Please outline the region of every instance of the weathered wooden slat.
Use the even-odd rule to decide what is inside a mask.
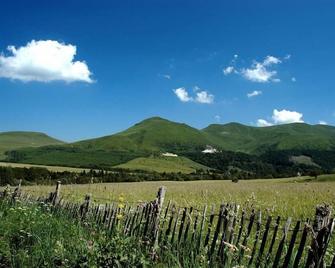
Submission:
[[[178,243],[180,243],[183,231],[184,226],[187,213],[187,208],[184,208],[183,211],[181,222],[178,235]]]
[[[180,208],[178,208],[178,210],[175,221],[172,234],[171,240],[171,244],[173,244],[175,235],[176,234],[178,221],[179,216],[180,212]]]
[[[245,220],[245,210],[242,210],[241,221],[240,219],[239,225],[240,223],[238,235],[235,244],[234,242],[235,246],[239,246],[239,244],[242,234],[244,228]]]
[[[252,211],[249,218],[249,223],[247,228],[247,232],[245,236],[244,237],[242,244],[240,248],[240,252],[238,262],[240,264],[244,256],[245,250],[247,246],[247,243],[249,239],[255,218],[255,213],[253,209]]]
[[[269,248],[266,258],[266,263],[265,261],[266,265],[269,261],[270,260],[273,249],[276,239],[280,223],[281,218],[279,215],[276,220],[276,222],[274,228],[271,242]]]
[[[188,214],[187,212],[187,222],[184,234],[184,240],[183,238],[184,243],[186,242],[188,238],[188,234],[190,226],[192,221],[192,217],[193,207],[190,207],[189,212]]]
[[[215,250],[216,245],[219,235],[223,219],[226,208],[224,204],[223,203],[220,207],[220,210],[216,227],[213,238],[211,244],[209,252],[208,250],[208,256],[210,260]]]
[[[228,224],[230,217],[229,218],[229,213],[232,208],[227,204],[226,208],[223,214],[222,229],[222,231],[220,243],[218,251],[218,256],[220,256],[222,262],[224,259],[224,251],[227,234]]]
[[[294,261],[293,268],[298,268],[301,260],[307,239],[308,234],[310,229],[309,225],[306,222],[304,226],[304,227],[300,241],[300,242],[296,256]]]
[[[199,252],[201,247],[202,235],[204,227],[204,226],[206,219],[207,205],[205,205],[203,210],[201,223],[199,236],[198,239],[197,248],[197,252]]]
[[[262,261],[262,256],[266,245],[267,239],[269,232],[270,227],[271,225],[272,217],[270,216],[268,216],[265,227],[263,234],[263,236],[260,248],[258,254],[257,260],[256,263],[256,267],[259,267]]]
[[[262,221],[262,216],[261,211],[259,211],[258,216],[257,224],[256,225],[256,229],[255,240],[253,246],[253,247],[250,259],[248,265],[251,266],[253,262],[256,253],[257,245],[259,240],[260,234],[261,225]]]
[[[287,237],[288,232],[291,222],[292,218],[290,217],[289,217],[286,223],[283,231],[283,235],[278,247],[277,251],[273,265],[273,268],[274,268],[278,267],[282,253],[284,247],[285,241]]]
[[[210,237],[212,226],[213,228],[213,221],[215,216],[214,211],[215,207],[213,206],[212,205],[211,212],[209,220],[208,228],[206,237],[204,243],[205,248],[208,245]]]
[[[174,205],[173,205],[171,209],[171,213],[167,229],[166,228],[164,243],[165,243],[165,245],[168,240],[168,238],[170,234],[171,233],[173,220],[176,213],[176,209]]]
[[[197,210],[195,213],[195,218],[193,226],[192,234],[191,239],[191,245],[193,245],[194,240],[195,240],[197,228],[198,220],[199,216],[199,212]]]
[[[283,267],[288,267],[290,263],[290,262],[294,247],[298,232],[299,232],[300,226],[300,221],[297,221],[297,222],[292,234],[290,243],[284,260]]]

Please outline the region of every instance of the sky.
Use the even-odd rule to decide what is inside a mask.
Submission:
[[[43,132],[67,142],[111,134],[123,130],[148,117],[159,116],[174,121],[186,123],[197,128],[203,128],[210,124],[234,122],[263,127],[294,122],[305,122],[311,124],[335,124],[335,30],[335,2],[331,0],[309,1],[292,0],[272,1],[267,0],[257,1],[238,0],[232,1],[180,1],[176,0],[118,1],[2,1],[0,21],[0,131],[26,130]]]

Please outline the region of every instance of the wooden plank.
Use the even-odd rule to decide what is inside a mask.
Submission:
[[[242,234],[244,228],[245,220],[245,210],[242,210],[242,212],[241,219],[239,225],[240,223],[238,235],[235,243],[235,246],[239,246],[239,244]]]
[[[199,215],[199,211],[195,211],[195,215],[196,214],[193,226],[192,234],[191,239],[191,245],[193,245],[194,240],[195,240],[197,228],[198,221]]]
[[[300,226],[300,221],[297,221],[297,222],[292,234],[290,243],[284,260],[283,267],[288,267],[290,263],[290,262],[294,247],[298,232],[299,232]]]
[[[176,213],[176,209],[174,205],[173,205],[171,209],[171,213],[167,229],[166,229],[164,242],[165,244],[168,240],[168,238],[170,234],[171,233],[173,220]]]
[[[273,233],[271,242],[269,248],[266,258],[266,265],[269,262],[273,249],[277,235],[278,231],[281,218],[279,215],[276,220],[276,223],[275,224]]]
[[[284,247],[285,241],[287,237],[288,232],[291,222],[292,218],[290,217],[289,217],[285,225],[282,238],[279,244],[275,258],[273,265],[273,268],[274,268],[278,267],[282,253]]]
[[[207,233],[204,244],[205,248],[208,245],[210,237],[211,230],[213,226],[213,221],[215,216],[214,211],[215,207],[214,206],[214,204],[211,209],[211,212],[209,220],[208,228]]]
[[[301,260],[307,239],[307,238],[310,228],[307,222],[306,222],[304,226],[304,227],[301,238],[297,253],[294,261],[293,268],[298,268]]]
[[[210,260],[215,250],[216,245],[219,235],[223,219],[226,208],[224,204],[223,203],[220,207],[220,210],[216,227],[212,241],[208,255],[208,256]]]
[[[178,218],[179,218],[180,210],[182,209],[178,208],[178,210],[175,221],[172,234],[171,240],[171,244],[173,244],[175,235],[177,230]]]
[[[248,240],[251,233],[251,232],[255,218],[255,213],[253,209],[252,211],[249,218],[249,223],[247,228],[247,232],[245,236],[244,237],[242,244],[240,248],[240,252],[238,262],[240,264],[244,256],[245,250],[246,249]]]
[[[202,219],[201,223],[199,236],[198,238],[197,249],[197,253],[199,252],[201,247],[202,235],[204,227],[204,226],[206,219],[207,205],[205,205],[203,211],[202,215]]]
[[[178,236],[178,243],[180,243],[183,231],[184,226],[187,213],[187,209],[186,206],[183,210],[183,212],[180,226]]]
[[[267,239],[269,232],[270,227],[271,225],[272,217],[270,216],[268,216],[265,227],[263,234],[263,236],[261,244],[258,255],[256,263],[256,267],[259,267],[262,261],[262,256],[266,245]]]
[[[190,226],[192,221],[192,217],[193,207],[190,207],[189,212],[187,214],[187,223],[184,234],[184,243],[186,242],[188,238],[188,234]]]
[[[223,218],[222,227],[223,225],[222,231],[220,243],[218,251],[218,256],[220,256],[222,261],[223,261],[224,257],[224,251],[226,239],[227,234],[228,224],[230,218],[229,216],[229,212],[231,208],[232,207],[227,204],[226,208],[223,214]]]
[[[256,231],[255,240],[254,242],[252,251],[250,261],[249,259],[249,264],[247,265],[251,266],[253,262],[255,254],[256,254],[257,245],[259,240],[260,234],[260,232],[262,220],[261,221],[262,216],[261,211],[259,211],[258,216],[258,218],[256,226]]]

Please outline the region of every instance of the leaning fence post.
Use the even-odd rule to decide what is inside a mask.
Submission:
[[[81,219],[84,219],[86,216],[87,212],[88,212],[91,200],[91,194],[87,194],[86,196],[85,194],[85,198],[84,201],[82,205],[80,205],[79,211]]]
[[[55,205],[59,199],[60,194],[61,182],[62,181],[57,181],[56,189],[53,197],[52,204]]]
[[[313,229],[314,231],[312,241],[307,258],[306,267],[324,267],[324,262],[323,260],[330,238],[332,232],[334,227],[334,219],[330,220],[331,211],[331,207],[328,205],[318,205],[316,208],[315,221],[314,219]]]
[[[152,255],[154,259],[155,257],[155,252],[158,247],[159,229],[160,219],[160,215],[164,201],[166,192],[166,188],[167,187],[163,186],[159,188],[156,200],[155,199],[156,213],[155,217],[156,216],[154,228],[153,238],[154,242],[153,249],[153,253]]]

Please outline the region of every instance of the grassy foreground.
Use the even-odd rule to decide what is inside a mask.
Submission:
[[[80,222],[70,217],[63,212],[55,211],[47,204],[25,204],[19,203],[13,204],[4,200],[0,200],[0,267],[110,267],[143,267],[152,266],[149,251],[138,241],[132,238],[123,236],[121,231],[116,230],[112,235],[104,230],[98,228],[90,221]]]
[[[153,200],[160,185],[165,185],[167,188],[166,200],[170,200],[176,203],[180,206],[194,206],[201,207],[205,204],[210,205],[212,204],[219,205],[223,202],[234,202],[244,206],[242,207],[251,206],[265,210],[267,209],[274,214],[284,216],[291,216],[297,218],[303,218],[313,216],[316,204],[328,203],[335,207],[335,175],[326,175],[318,177],[318,180],[314,180],[308,177],[285,179],[249,180],[241,181],[234,183],[230,181],[208,181],[174,182],[170,181],[160,182],[113,183],[73,185],[63,185],[61,190],[64,198],[80,201],[83,200],[85,194],[91,193],[94,201],[98,203],[103,203],[116,201],[119,195],[123,194],[128,202],[135,202]],[[23,190],[37,196],[45,195],[54,190],[54,186],[26,186]]]

